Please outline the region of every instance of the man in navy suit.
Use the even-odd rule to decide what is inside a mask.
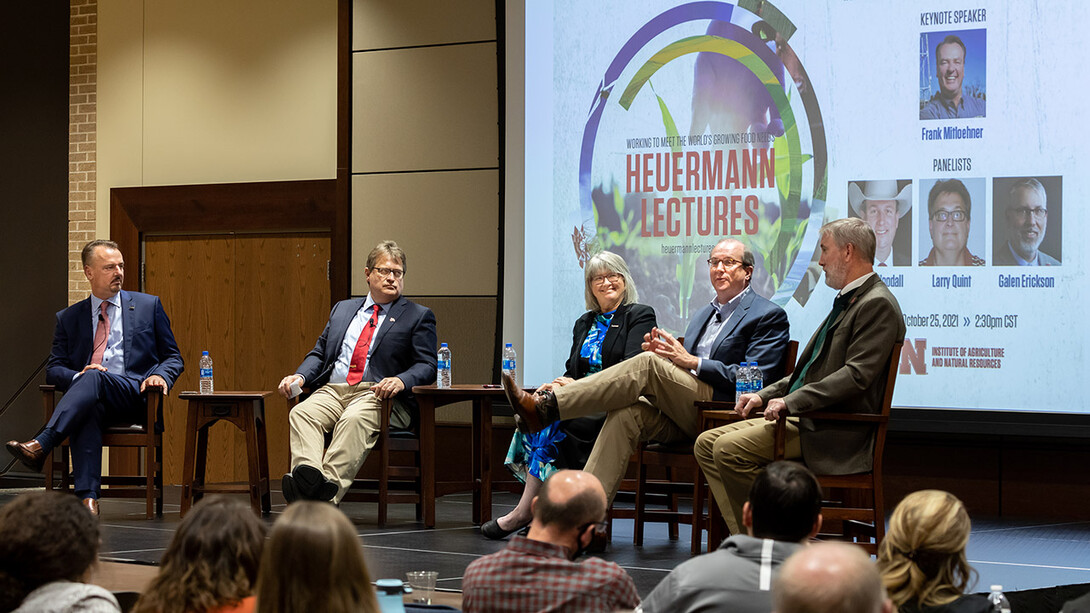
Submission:
[[[503,386],[525,429],[535,431],[554,421],[605,411],[608,415],[584,469],[600,479],[611,503],[633,452],[639,441],[652,440],[669,443],[693,441],[699,432],[699,417],[694,401],[734,400],[736,372],[740,361],[757,361],[765,380],[775,380],[783,375],[789,334],[788,318],[784,311],[749,288],[754,266],[754,255],[738,240],[724,239],[714,247],[708,260],[711,282],[717,297],[698,311],[687,326],[684,344],[658,327],[645,337],[644,352],[619,364],[544,394],[527,395],[505,376]]]
[[[91,296],[59,312],[46,374],[48,383],[65,392],[47,426],[30,442],[8,441],[8,451],[37,472],[41,470],[46,455],[66,438],[71,439],[75,492],[91,512],[97,516],[101,474],[102,429],[112,423],[142,419],[143,393],[150,385],[167,393],[185,367],[160,300],[155,296],[121,290],[124,279],[124,260],[115,242],[95,239],[82,249],[84,272],[91,286]]]
[[[365,270],[370,291],[366,297],[337,302],[321,335],[296,372],[280,381],[279,390],[285,397],[293,397],[303,385],[316,391],[289,412],[291,471],[282,480],[283,492],[289,503],[299,499],[337,501],[343,496],[377,439],[381,421],[381,400],[394,398],[390,421],[392,427],[409,428],[416,405],[411,392],[412,386],[432,384],[436,379],[437,355],[436,320],[431,310],[401,297],[406,264],[404,252],[394,241],[384,241],[369,253]],[[324,449],[324,435],[333,433],[329,447]]]

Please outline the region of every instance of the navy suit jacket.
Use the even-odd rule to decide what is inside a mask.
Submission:
[[[152,375],[160,375],[171,388],[184,368],[184,363],[171,329],[169,320],[157,296],[122,290],[120,294],[122,319],[124,362],[127,377],[141,381]],[[52,350],[47,364],[46,381],[61,391],[66,391],[71,384],[74,376],[89,363],[93,347],[91,301],[89,297],[57,313],[57,321]]]
[[[415,406],[411,390],[413,386],[435,383],[437,372],[437,344],[436,319],[431,310],[401,296],[388,306],[386,318],[372,341],[368,369],[372,380],[376,382],[386,377],[397,376],[405,384],[405,390],[397,396],[401,400]],[[329,320],[315,346],[306,356],[296,372],[304,377],[308,388],[317,389],[329,381],[349,324],[367,298],[355,298],[338,302],[331,312]]]
[[[656,326],[656,316],[653,308],[642,304],[635,303],[619,306],[616,310],[601,346],[602,369],[605,369],[642,352],[641,345],[645,334],[650,333],[651,329]],[[588,311],[577,320],[573,327],[573,343],[570,356],[566,363],[565,376],[576,379],[586,375],[580,368],[580,354],[582,346],[599,313]]]
[[[734,312],[720,331],[711,349],[710,358],[702,360],[697,374],[698,378],[710,384],[714,389],[713,399],[734,401],[735,393],[735,379],[739,361],[757,361],[765,382],[775,381],[783,377],[787,345],[790,339],[788,317],[784,310],[750,289],[741,299]],[[714,313],[709,303],[699,310],[691,320],[685,332],[684,348],[695,355],[695,348],[706,325]]]

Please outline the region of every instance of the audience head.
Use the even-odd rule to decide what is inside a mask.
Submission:
[[[202,613],[221,606],[235,604],[253,594],[265,539],[266,527],[244,502],[235,499],[215,496],[201,500],[184,518],[162,558],[159,574],[141,596],[134,610],[138,613]]]
[[[598,525],[604,521],[606,512],[606,495],[600,482],[593,474],[576,470],[561,470],[546,479],[532,505],[534,518],[529,537],[536,540],[544,540],[568,547],[575,558],[589,544]]]
[[[585,288],[585,303],[587,309],[596,312],[608,312],[621,305],[631,304],[638,301],[638,293],[625,260],[617,254],[607,251],[602,251],[589,259],[584,266]]]
[[[893,512],[886,536],[879,546],[878,565],[886,587],[894,604],[898,606],[915,601],[922,607],[937,606],[951,602],[961,596],[968,586],[974,572],[967,560],[965,553],[971,526],[969,517],[961,501],[948,492],[936,490],[923,490],[907,495]]]
[[[825,542],[804,547],[788,558],[782,566],[773,586],[773,612],[778,613],[892,613],[893,607],[885,592],[876,566],[859,546],[842,543]]]
[[[264,549],[257,584],[257,610],[263,613],[291,613],[299,611],[320,611],[324,613],[378,612],[378,605],[356,531],[341,511],[326,502],[301,501],[290,505],[273,526]]]
[[[61,580],[77,582],[84,580],[97,559],[100,537],[96,518],[89,513],[75,496],[53,491],[25,493],[0,509],[0,611],[13,610],[32,591],[45,584]]]
[[[754,537],[793,542],[800,542],[814,536],[820,530],[822,491],[816,478],[804,465],[788,461],[777,461],[770,464],[759,473],[750,489],[749,498],[743,509],[743,521]]]

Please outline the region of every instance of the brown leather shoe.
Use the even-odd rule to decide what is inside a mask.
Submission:
[[[36,472],[41,472],[44,465],[46,454],[38,441],[35,439],[25,443],[21,443],[17,441],[13,440],[6,443],[7,450],[15,457],[21,461],[24,465]]]
[[[505,372],[502,376],[502,384],[507,398],[518,418],[515,423],[521,432],[529,434],[539,432],[547,425],[557,420],[555,406],[549,407],[550,395],[530,394],[518,387],[513,378]]]
[[[98,517],[100,513],[99,508],[98,500],[93,498],[86,498],[81,501],[81,503],[88,511],[92,516]]]

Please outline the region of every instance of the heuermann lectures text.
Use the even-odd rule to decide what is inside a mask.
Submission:
[[[648,197],[656,193],[682,193],[771,188],[775,187],[775,149],[771,147],[754,149],[645,153],[626,154],[626,192],[646,194],[641,200],[641,237],[707,236],[752,235],[758,232],[758,198],[755,194],[701,195]]]

